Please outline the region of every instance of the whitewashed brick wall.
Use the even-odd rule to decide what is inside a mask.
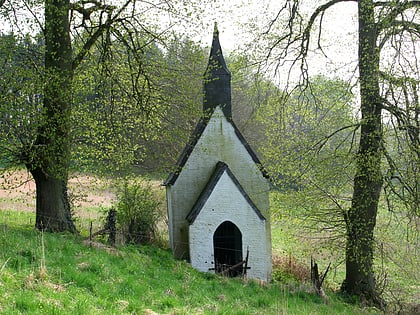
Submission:
[[[225,172],[222,176],[197,217],[189,228],[189,235],[191,263],[193,267],[201,271],[208,272],[214,267],[214,258],[213,237],[216,230],[223,222],[228,221],[233,223],[238,227],[242,234],[242,246],[243,258],[245,259],[247,248],[249,252],[248,266],[251,268],[247,271],[248,278],[260,279],[266,281],[270,279],[271,275],[271,249],[267,249],[266,228],[266,221],[261,219],[247,201],[238,189],[227,173]]]
[[[215,169],[217,162],[221,161],[227,164],[248,195],[263,215],[269,220],[270,216],[269,211],[269,184],[236,134],[234,128],[223,114],[220,108],[216,108],[206,127],[175,182],[172,186],[167,186],[167,194],[169,225],[171,247],[175,256],[179,258],[188,257],[189,251],[189,225],[186,218]],[[271,233],[269,221],[265,225],[264,235],[265,242],[259,243],[259,247],[264,247],[266,254],[270,256],[270,261],[266,269],[271,272]],[[243,239],[244,247],[252,240]],[[250,259],[254,254],[250,251]],[[202,244],[203,248],[210,245]]]

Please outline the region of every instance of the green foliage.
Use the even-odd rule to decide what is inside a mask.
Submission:
[[[52,88],[58,92],[64,90],[74,93],[65,116],[70,115],[71,123],[70,137],[57,141],[58,145],[71,141],[71,170],[86,171],[98,174],[125,173],[132,170],[133,164],[153,171],[166,169],[173,164],[184,144],[201,108],[202,90],[201,76],[204,71],[205,61],[202,48],[188,39],[160,31],[150,23],[137,26],[138,20],[126,18],[146,4],[142,2],[133,5],[133,10],[114,10],[114,14],[121,14],[111,27],[102,25],[101,14],[93,14],[81,24],[77,15],[86,10],[110,12],[111,6],[92,7],[83,10],[84,3],[72,11],[70,28],[72,43],[74,60],[72,78],[66,89]],[[0,48],[1,54],[0,107],[2,114],[0,121],[1,136],[0,165],[13,166],[33,162],[34,148],[40,128],[45,122],[43,104],[47,83],[53,83],[59,80],[48,79],[45,70],[44,58],[45,52],[44,34],[31,38],[20,39],[14,34],[1,36]],[[44,128],[59,129],[47,123]],[[149,19],[153,16],[151,10],[147,10]],[[159,159],[165,163],[153,163]],[[98,32],[91,32],[90,26]],[[126,3],[131,7],[130,1]]]
[[[324,287],[334,290],[339,290],[345,275],[344,253],[345,237],[326,229],[336,218],[331,216],[323,218],[316,218],[316,225],[311,222],[312,218],[305,215],[305,209],[297,207],[291,192],[286,193],[272,192],[270,202],[273,208],[279,211],[275,215],[275,220],[272,225],[272,235],[274,263],[273,277],[279,277],[281,281],[290,281],[304,273],[300,272],[302,266],[309,268],[311,256],[318,261],[321,272],[331,263]],[[377,279],[378,286],[387,302],[389,313],[400,312],[417,304],[420,281],[418,274],[419,258],[418,251],[419,235],[416,227],[409,223],[409,219],[403,213],[395,212],[389,212],[385,201],[381,201],[375,233],[376,239],[374,269]]]
[[[154,172],[162,172],[174,164],[187,139],[200,110],[202,87],[201,78],[204,67],[203,49],[189,40],[167,39],[167,46],[163,49],[155,43],[151,34],[138,32],[130,35],[139,47],[139,51],[131,50],[121,43],[123,39],[115,39],[112,43],[115,51],[112,53],[98,49],[93,50],[88,59],[80,65],[74,80],[76,94],[73,115],[73,168],[87,170],[96,173],[124,173],[132,171],[132,166]],[[125,38],[128,34],[120,31],[119,36]]]
[[[272,211],[275,220],[281,220],[284,212],[295,211],[295,217],[305,218],[303,228],[311,228],[311,233],[320,233],[324,237],[335,237],[339,243],[345,231],[344,210],[348,208],[352,189],[352,177],[354,173],[353,157],[353,142],[357,136],[356,131],[358,127],[353,117],[351,105],[352,97],[346,84],[339,80],[331,80],[324,77],[316,77],[311,81],[310,88],[290,95],[279,93],[277,98],[272,97],[267,104],[259,109],[257,116],[265,131],[266,141],[261,149],[263,161],[269,172],[277,190],[284,194],[273,194]]]
[[[384,291],[384,296],[388,302],[398,308],[404,308],[407,304],[418,305],[418,294],[420,291],[420,277],[419,273],[420,259],[419,251],[420,237],[418,228],[409,215],[403,211],[406,205],[402,202],[393,201],[394,211],[389,211],[386,202],[382,201],[377,220],[377,227],[375,231],[375,239],[377,240],[375,248],[376,258],[375,267],[377,275],[379,288]]]
[[[71,170],[80,171],[88,171],[95,174],[124,173],[130,172],[134,166],[156,172],[166,172],[175,162],[186,141],[201,111],[202,91],[202,75],[204,71],[206,59],[202,48],[188,39],[170,38],[159,38],[166,41],[166,48],[157,45],[156,40],[151,33],[139,31],[130,35],[124,30],[118,30],[118,37],[112,39],[113,51],[100,45],[94,46],[74,72],[72,86],[73,95],[71,107]],[[2,68],[0,86],[1,95],[0,140],[0,163],[4,168],[33,162],[34,146],[38,130],[43,122],[43,83],[44,79],[42,58],[45,48],[40,35],[37,42],[30,38],[20,39],[12,34],[0,36],[0,44]],[[79,51],[86,34],[73,40],[74,50]],[[129,36],[138,50],[132,49],[124,44]]]
[[[40,122],[42,103],[42,56],[43,46],[39,37],[36,42],[29,38],[19,38],[13,34],[7,35],[0,35],[0,114],[0,167],[14,167],[31,161],[31,157],[30,153],[35,141],[36,132]]]
[[[300,193],[291,191],[286,193],[277,191],[273,191],[270,195],[270,203],[273,210],[272,235],[273,251],[273,267],[282,281],[291,279],[308,281],[310,278],[310,262],[311,258],[315,259],[318,263],[321,269],[325,269],[331,262],[331,269],[326,280],[325,287],[334,290],[339,290],[342,281],[344,277],[343,263],[344,255],[344,245],[345,239],[343,235],[344,229],[342,217],[338,216],[327,215],[319,216],[321,211],[318,208],[321,204],[316,200],[305,199],[307,193],[303,192]]]
[[[175,164],[185,145],[201,114],[203,94],[203,76],[207,60],[206,51],[195,42],[187,38],[181,38],[175,35],[173,39],[169,40],[166,47],[162,52],[162,59],[156,68],[153,82],[158,82],[160,91],[158,99],[161,109],[159,114],[160,122],[157,134],[141,141],[144,154],[144,158],[139,162],[139,166],[150,172],[166,175]]]
[[[300,92],[298,91],[289,96],[280,94],[277,99],[273,98],[268,104],[259,110],[258,117],[264,127],[267,142],[263,150],[263,156],[270,173],[278,186],[286,190],[291,189],[295,190],[304,189],[318,183],[328,190],[341,186],[347,180],[346,175],[351,174],[351,169],[348,169],[349,161],[348,154],[351,149],[353,133],[356,127],[351,111],[351,95],[346,84],[339,80],[332,80],[322,77],[314,77],[310,88]]]
[[[406,215],[411,223],[415,225],[420,216],[420,138],[418,133],[420,129],[412,128],[408,124],[395,129],[396,125],[400,124],[393,119],[384,127],[384,151],[386,159],[386,163],[384,163],[384,176],[385,180],[384,191],[388,207],[390,211],[400,213]]]
[[[343,67],[349,66],[343,76],[348,77],[349,84],[358,85],[358,101],[357,106],[360,110],[360,132],[356,151],[346,150],[354,161],[347,161],[330,150],[330,155],[338,162],[338,166],[326,161],[329,168],[316,168],[317,172],[312,174],[311,161],[302,157],[307,151],[294,155],[295,150],[285,151],[300,163],[283,163],[277,174],[286,176],[286,182],[292,180],[297,190],[311,186],[329,198],[346,220],[346,278],[342,288],[372,303],[381,304],[376,291],[373,270],[374,241],[373,237],[384,180],[389,207],[407,212],[410,219],[418,220],[419,182],[419,96],[419,59],[415,57],[419,33],[407,25],[419,26],[418,5],[417,1],[385,1],[361,0],[344,12],[343,17],[354,18],[356,22],[341,33],[343,38],[333,36],[323,18],[339,6],[340,1],[323,1],[312,6],[303,1],[286,0],[261,36],[267,45],[254,45],[258,47],[269,47],[263,52],[265,65],[274,65],[271,70],[280,76],[279,83],[286,83],[285,92],[292,94],[302,86],[311,89],[310,76],[311,71],[338,74]],[[348,50],[344,53],[349,62],[346,66],[337,53],[345,42],[354,44],[354,72]],[[397,141],[389,141],[389,135],[384,136],[384,127],[389,127]],[[382,175],[384,153],[387,161],[387,170],[385,179]],[[344,143],[352,148],[354,142],[347,139]],[[347,128],[340,119],[338,128]],[[330,90],[324,89],[323,94],[328,97]],[[297,141],[306,134],[297,133]],[[347,183],[353,179],[353,187]],[[293,165],[292,169],[287,169],[287,165]],[[335,149],[340,146],[333,142]],[[320,151],[314,160],[318,160]]]
[[[265,126],[258,118],[258,112],[269,106],[270,102],[274,102],[278,100],[278,96],[279,90],[272,81],[262,75],[255,66],[246,52],[232,52],[227,57],[227,61],[228,67],[232,75],[232,111],[233,119],[236,125],[255,151],[261,153],[266,145],[265,138]]]
[[[149,183],[139,180],[124,180],[117,192],[117,202],[115,206],[117,213],[117,222],[125,238],[127,243],[140,244],[145,244],[153,242],[157,234],[157,225],[162,219],[161,214],[159,211],[159,202],[154,195]]]

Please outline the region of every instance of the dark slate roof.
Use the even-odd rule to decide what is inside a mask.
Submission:
[[[227,164],[219,161],[216,165],[216,168],[214,172],[194,205],[189,213],[186,218],[189,223],[192,224],[198,216],[206,202],[211,195],[213,191],[220,179],[222,175],[226,172],[245,199],[261,220],[266,220],[265,218],[250,198],[234,175],[229,168]]]
[[[170,174],[163,184],[165,186],[169,185],[173,185],[178,177],[198,141],[206,127],[210,118],[214,111],[213,109],[202,117],[199,121],[194,131],[191,136],[189,143],[185,147],[182,153],[177,162],[175,171]],[[245,148],[250,156],[261,172],[264,178],[269,178],[268,174],[264,168],[258,157],[241,133],[232,120],[230,123],[233,127],[238,138]]]
[[[204,112],[215,108],[220,105],[226,117],[230,120],[232,116],[231,107],[231,74],[227,67],[226,63],[224,59],[219,39],[219,32],[217,28],[217,24],[215,22],[212,44],[210,52],[208,64],[204,76],[203,88],[204,92],[203,107]]]
[[[229,71],[223,56],[222,50],[219,39],[219,32],[217,27],[217,23],[215,23],[214,26],[213,36],[211,49],[210,51],[209,62],[207,66],[206,72],[211,72],[217,74],[229,74],[230,76],[230,71]]]
[[[163,185],[173,185],[176,180],[207,125],[209,120],[217,106],[221,106],[223,113],[227,119],[232,125],[236,134],[246,149],[253,160],[261,171],[264,177],[269,178],[256,154],[251,148],[232,120],[231,107],[230,73],[227,67],[221,50],[218,33],[217,24],[215,24],[212,46],[209,59],[209,64],[207,68],[205,76],[209,76],[205,78],[204,87],[204,94],[203,115],[196,127],[191,137],[189,142],[184,149],[177,162],[175,171],[170,174]]]

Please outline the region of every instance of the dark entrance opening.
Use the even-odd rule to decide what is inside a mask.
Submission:
[[[216,273],[222,273],[227,276],[234,277],[242,274],[244,265],[240,264],[243,260],[242,245],[242,235],[238,227],[233,223],[229,221],[226,221],[219,225],[219,226],[216,230],[213,237],[215,268]],[[234,266],[239,264],[239,266],[234,267]]]

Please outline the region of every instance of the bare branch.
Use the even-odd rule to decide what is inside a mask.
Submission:
[[[317,148],[318,153],[322,148],[328,141],[331,138],[335,135],[345,130],[350,128],[354,128],[353,133],[355,133],[360,126],[360,124],[353,124],[345,126],[344,126],[336,130],[330,134],[326,136],[317,142],[313,147],[313,148]]]
[[[265,35],[269,34],[272,28],[277,21],[280,17],[283,11],[286,10],[287,6],[287,2],[286,2],[283,7],[279,10],[278,11],[276,17],[270,21],[266,30],[263,34],[264,35]]]
[[[105,23],[100,25],[84,44],[82,48],[78,54],[75,57],[72,63],[72,69],[75,70],[79,65],[82,61],[88,52],[95,43],[100,36],[112,25],[112,19],[108,19]]]
[[[381,50],[391,37],[398,34],[408,33],[420,37],[420,24],[416,23],[412,21],[407,21],[395,20],[392,22],[393,26],[386,29],[386,33],[378,44],[378,48]]]
[[[322,18],[326,11],[327,10],[333,6],[339,3],[344,2],[356,2],[357,4],[357,0],[332,0],[316,8],[312,15],[311,16],[305,29],[303,33],[302,39],[301,50],[301,57],[305,59],[309,48],[310,36],[313,26],[317,18],[321,15],[321,19],[320,23],[322,23]],[[318,48],[321,48],[319,40],[318,41]],[[319,36],[322,35],[320,31]]]
[[[377,28],[378,34],[384,30],[388,29],[393,27],[397,21],[396,18],[407,10],[418,7],[420,9],[420,1],[409,1],[403,2],[397,1],[396,3],[394,2],[391,3],[387,2],[376,2],[374,6],[386,8],[391,8],[387,14],[382,14],[381,19],[377,24]]]
[[[395,2],[385,1],[378,1],[373,4],[377,7],[395,7]],[[400,4],[404,4],[405,8],[404,10],[407,9],[411,8],[420,7],[420,1],[408,1]],[[398,4],[398,1],[397,2]]]
[[[118,22],[119,18],[121,14],[128,6],[133,0],[127,0],[124,4],[112,18],[111,16],[113,11],[115,7],[107,5],[105,6],[95,1],[85,1],[81,4],[95,4],[95,11],[107,12],[108,16],[106,21],[98,26],[95,31],[85,43],[80,51],[76,56],[73,61],[72,66],[73,70],[76,69],[91,48],[95,44],[99,37],[105,33],[105,31],[109,29],[114,23]],[[83,12],[83,10],[88,10],[86,14],[91,14],[90,8],[88,9],[80,9],[80,7],[76,10],[80,10]]]
[[[91,19],[91,15],[92,13],[101,11],[102,12],[108,12],[108,14],[112,14],[112,11],[116,8],[115,6],[102,4],[100,2],[96,1],[80,1],[82,2],[70,3],[70,9],[76,11],[82,15],[82,22],[80,26],[85,26],[86,21],[90,21]],[[87,5],[91,5],[93,6],[86,7],[84,6]]]
[[[38,18],[34,11],[32,9],[30,5],[25,1],[23,1],[24,5],[26,8],[31,14],[42,31],[44,31],[44,28],[42,23]]]

